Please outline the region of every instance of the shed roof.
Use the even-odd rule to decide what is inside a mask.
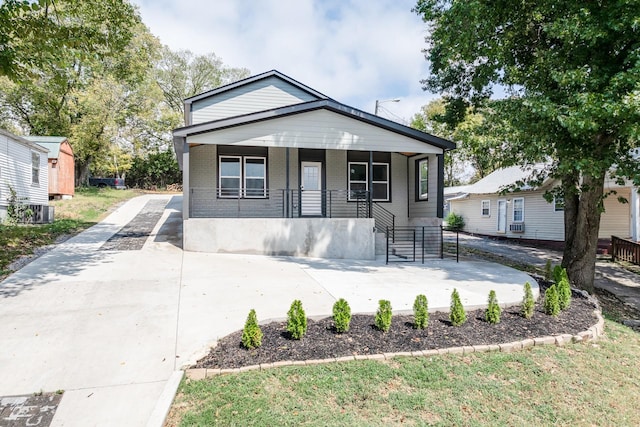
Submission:
[[[67,140],[67,137],[53,136],[26,136],[24,138],[41,146],[49,150],[48,159],[56,159],[59,157],[60,147],[63,142]]]

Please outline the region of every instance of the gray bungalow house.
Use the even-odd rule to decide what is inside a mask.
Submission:
[[[382,246],[379,238],[398,226],[430,226],[439,228],[442,222],[443,190],[443,152],[456,148],[454,143],[342,104],[277,71],[270,71],[185,99],[185,127],[173,130],[175,150],[183,173],[183,217],[184,249],[189,251],[247,253],[354,259],[373,259]]]

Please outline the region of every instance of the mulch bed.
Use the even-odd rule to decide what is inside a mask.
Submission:
[[[198,361],[195,368],[233,368],[282,361],[292,361],[333,358],[337,357],[423,350],[453,347],[505,343],[531,338],[564,334],[575,334],[588,329],[597,322],[594,313],[595,303],[574,291],[571,306],[556,317],[545,315],[542,305],[542,297],[537,301],[535,312],[531,319],[525,319],[520,314],[520,307],[514,306],[503,310],[500,324],[493,325],[484,321],[484,309],[467,313],[467,323],[457,327],[451,325],[447,313],[430,313],[428,328],[421,330],[413,329],[413,316],[397,315],[393,317],[391,329],[385,333],[375,329],[373,315],[353,315],[349,331],[343,334],[337,334],[331,317],[316,321],[309,320],[307,334],[300,340],[291,340],[286,329],[286,322],[274,322],[261,326],[263,334],[262,347],[250,351],[241,345],[241,330],[227,336],[220,340],[207,356]],[[539,280],[541,290],[546,286]]]

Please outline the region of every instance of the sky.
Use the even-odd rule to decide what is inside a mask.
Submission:
[[[428,64],[424,57],[426,26],[417,14],[411,11],[417,0],[131,0],[138,7],[143,21],[160,41],[174,50],[187,49],[197,54],[215,53],[227,66],[248,68],[252,76],[274,69],[344,104],[373,113],[376,100],[400,99],[399,102],[380,102],[379,115],[397,121],[407,121],[436,95],[423,91],[420,81],[428,75]]]

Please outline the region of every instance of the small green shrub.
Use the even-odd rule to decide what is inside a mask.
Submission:
[[[535,302],[532,291],[530,283],[526,281],[524,288],[524,294],[521,311],[521,314],[524,318],[529,319],[533,316],[535,307]]]
[[[417,329],[424,329],[427,327],[429,318],[428,307],[428,301],[425,295],[420,294],[416,297],[413,305],[414,317],[414,327]]]
[[[450,212],[445,219],[445,220],[447,224],[447,229],[449,229],[455,231],[459,231],[463,229],[465,225],[465,221],[463,217],[453,212]]]
[[[550,286],[545,292],[545,296],[544,307],[545,313],[552,316],[557,316],[560,311],[558,291],[555,285]]]
[[[560,281],[556,286],[558,291],[559,306],[560,310],[564,310],[570,306],[571,300],[571,290],[569,281],[567,277],[562,277]]]
[[[293,339],[298,340],[302,338],[305,334],[307,330],[307,320],[305,312],[303,308],[300,300],[294,300],[287,314],[287,330],[290,334]]]
[[[378,309],[375,316],[375,327],[382,331],[386,332],[390,329],[391,325],[392,317],[392,309],[390,301],[386,300],[380,300]]]
[[[451,323],[455,326],[459,326],[465,323],[467,319],[466,313],[460,299],[457,289],[454,289],[452,293],[451,299],[450,314],[450,319]]]
[[[561,267],[560,265],[556,265],[553,270],[553,277],[555,284],[559,284],[562,279],[563,278],[567,278],[568,281],[568,276],[565,268]]]
[[[495,324],[500,323],[501,310],[494,290],[491,290],[489,294],[488,301],[488,306],[485,313],[485,319],[488,323]]]
[[[351,317],[351,312],[349,304],[346,300],[341,298],[333,305],[333,318],[336,330],[339,333],[343,333],[349,330],[350,323]]]
[[[551,280],[552,272],[552,267],[551,260],[549,259],[547,259],[545,266],[544,280],[546,281],[550,281]]]
[[[255,310],[251,309],[248,316],[244,326],[241,341],[244,347],[250,349],[256,348],[261,346],[263,334],[258,324]]]

